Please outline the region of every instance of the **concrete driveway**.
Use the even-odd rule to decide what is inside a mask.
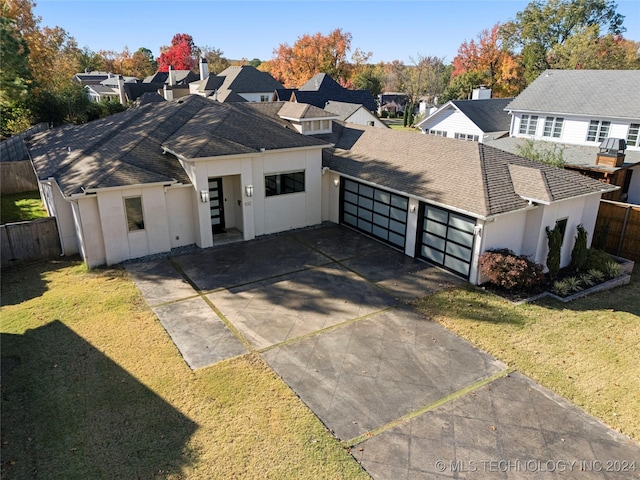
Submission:
[[[461,283],[457,278],[338,225],[266,237],[249,242],[226,245],[195,253],[129,264],[128,271],[191,368],[200,368],[255,350],[300,397],[336,437],[352,447],[352,454],[374,478],[636,478],[640,478],[640,447],[573,406],[408,307],[405,301]],[[634,460],[636,470],[619,471]],[[609,470],[605,472],[608,461],[617,461]]]

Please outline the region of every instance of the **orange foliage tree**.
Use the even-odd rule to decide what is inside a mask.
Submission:
[[[350,66],[347,60],[347,53],[351,47],[351,34],[340,29],[336,29],[325,36],[318,32],[313,35],[306,34],[298,38],[292,47],[286,43],[273,50],[274,55],[269,66],[271,75],[287,87],[298,87],[317,73],[325,73],[340,82],[344,82],[348,79]]]
[[[507,97],[516,95],[523,87],[522,77],[516,56],[504,45],[502,41],[500,24],[496,24],[490,31],[486,29],[478,35],[477,40],[465,41],[459,47],[457,56],[453,59],[453,67],[452,78],[464,74],[474,72],[478,74],[484,84],[490,87],[494,96],[499,97]]]

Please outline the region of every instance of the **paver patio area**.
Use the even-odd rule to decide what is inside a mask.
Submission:
[[[512,464],[497,466],[490,462],[513,459],[555,461],[636,461],[635,478],[640,470],[640,447],[506,366],[408,307],[405,301],[462,283],[458,278],[343,227],[334,225],[282,234],[182,255],[128,264],[127,269],[188,364],[195,369],[256,350],[336,436],[353,447],[352,453],[374,478],[575,478],[565,470],[526,472]],[[626,472],[591,471],[579,471],[580,478],[630,478]]]

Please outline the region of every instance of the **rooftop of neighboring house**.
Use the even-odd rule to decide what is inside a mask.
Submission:
[[[193,158],[256,153],[265,150],[305,147],[321,147],[327,144],[315,138],[301,135],[293,130],[288,129],[257,111],[212,101],[196,94],[168,102],[151,103],[81,125],[63,127],[34,135],[28,145],[37,176],[41,180],[55,178],[64,194],[68,196],[96,189],[154,183],[191,183],[176,157]]]
[[[175,78],[175,86],[187,87],[189,83],[198,80],[199,76],[190,70],[172,70]],[[150,76],[146,77],[143,81],[143,83],[160,83],[164,84],[169,85],[169,72],[157,72]]]
[[[503,109],[514,99],[510,98],[493,98],[491,99],[457,100],[451,100],[443,105],[416,125],[418,127],[425,125],[433,120],[438,118],[440,114],[448,109],[454,109],[459,111],[463,114],[481,130],[486,133],[504,132],[506,133],[510,131],[511,116]]]
[[[363,105],[351,103],[335,101],[329,100],[323,109],[334,114],[338,116],[338,119],[344,121],[363,107]]]
[[[544,203],[615,189],[616,188],[593,180],[574,172],[549,166],[482,144],[440,137],[347,124],[339,124],[330,139],[336,147],[325,150],[323,164],[333,170],[354,178],[384,186],[406,194],[421,197],[448,207],[452,207],[473,216],[485,217],[528,208],[528,200]]]
[[[99,83],[102,85],[114,87],[118,87],[118,80],[120,80],[124,83],[137,83],[141,81],[138,78],[130,76],[116,75],[112,75]]]
[[[637,90],[640,83],[640,70],[546,70],[505,108],[509,111],[536,112],[554,114],[572,115],[606,118],[640,119],[640,95]]]
[[[626,150],[625,163],[622,167],[614,167],[603,165],[596,165],[596,157],[599,150],[599,146],[587,146],[543,141],[545,140],[534,141],[537,149],[560,153],[565,164],[583,169],[594,170],[599,170],[607,172],[613,172],[622,168],[640,162],[640,151]],[[485,144],[510,152],[517,155],[520,149],[525,145],[528,140],[523,138],[511,137],[505,137],[493,140],[486,140]]]
[[[73,81],[82,85],[93,85],[98,84],[108,78],[111,74],[110,72],[94,71],[86,71],[84,72],[76,73],[72,78]]]
[[[318,73],[305,83],[298,89],[284,89],[276,91],[279,100],[288,100],[286,96],[299,103],[306,103],[323,109],[329,101],[335,101],[358,104],[362,104],[369,110],[373,112],[377,107],[374,98],[369,90],[351,90],[344,88],[328,75],[324,73]]]
[[[231,66],[216,75],[210,75],[206,78],[202,80],[198,80],[191,83],[197,85],[199,91],[212,91],[217,90],[216,96],[219,101],[247,101],[239,94],[256,93],[266,93],[271,94],[277,89],[282,88],[282,85],[278,82],[267,72],[258,71],[255,67],[246,65],[242,66]]]

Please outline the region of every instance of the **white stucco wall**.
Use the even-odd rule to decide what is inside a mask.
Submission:
[[[382,128],[386,128],[386,124],[379,119],[364,107],[360,107],[359,109],[346,119],[346,122],[366,126],[370,125],[370,122],[373,122],[375,127]]]
[[[165,189],[170,246],[173,248],[194,244],[195,242],[195,223],[194,206],[196,203],[196,192],[190,184],[185,186],[167,187]]]
[[[633,173],[632,174],[631,181],[629,187],[627,202],[635,204],[640,205],[640,165],[636,165],[630,169]]]
[[[465,115],[452,106],[440,111],[419,126],[424,133],[427,130],[438,130],[445,131],[447,137],[454,138],[455,133],[462,133],[470,135],[477,135],[482,139],[483,132]]]
[[[76,230],[81,248],[81,254],[88,267],[92,268],[106,263],[106,253],[103,234],[103,230],[99,212],[97,196],[93,196],[81,197],[72,203],[76,225]]]
[[[39,182],[39,187],[44,206],[50,216],[55,217],[56,219],[61,245],[62,255],[72,255],[78,253],[79,249],[77,240],[73,214],[71,204],[65,200],[56,181],[52,179],[48,181]]]
[[[266,95],[270,97],[268,98],[272,98],[273,94],[273,91],[269,92],[249,93],[238,93],[238,95],[250,102],[261,102],[261,96]]]

